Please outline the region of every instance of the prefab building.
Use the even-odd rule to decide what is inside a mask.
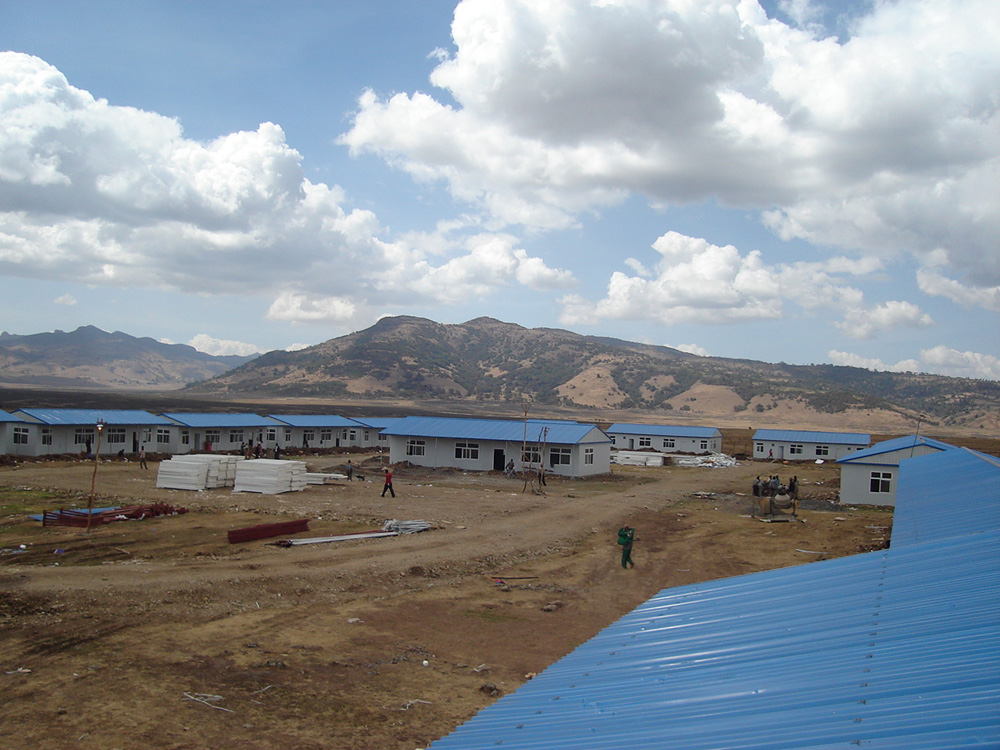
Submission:
[[[948,450],[956,449],[955,446],[932,439],[913,435],[880,442],[866,449],[852,453],[836,462],[841,468],[840,491],[840,502],[844,504],[860,504],[894,506],[896,502],[896,492],[901,462],[912,457]]]
[[[719,453],[722,449],[722,434],[719,429],[710,427],[621,423],[617,423],[610,426],[605,432],[611,440],[613,449],[630,451],[646,449],[670,453]]]
[[[35,455],[30,452],[32,427],[19,418],[5,411],[0,410],[0,455]]]
[[[135,455],[142,448],[149,452],[174,452],[176,430],[169,420],[141,410],[28,408],[15,410],[12,414],[34,428],[28,435],[28,448],[22,455],[46,455],[74,453],[112,455],[122,452]]]
[[[261,444],[268,448],[273,448],[273,444],[267,442],[269,428],[273,430],[278,426],[276,422],[260,415],[249,413],[182,413],[173,412],[160,415],[175,425],[179,435],[176,453],[186,453],[194,451],[240,451],[252,441],[254,445]]]
[[[358,417],[354,420],[363,425],[364,429],[361,436],[360,446],[366,448],[374,448],[380,451],[388,452],[388,435],[384,434],[384,430],[398,421],[401,418],[378,418]]]
[[[870,443],[870,434],[792,430],[760,429],[755,432],[753,439],[753,459],[793,460],[813,461],[818,459],[836,461],[852,453],[866,448]]]
[[[481,471],[492,470],[501,471],[512,460],[517,471],[544,468],[545,472],[572,477],[582,477],[610,472],[610,438],[594,425],[569,422],[537,420],[519,421],[422,417],[408,417],[398,420],[382,431],[388,438],[391,463],[406,461],[425,467],[450,467]]]
[[[269,414],[268,418],[277,423],[277,428],[268,434],[265,445],[273,445],[277,440],[283,447],[316,448],[359,447],[364,446],[364,439],[368,439],[372,429],[353,419],[336,415],[303,415]]]

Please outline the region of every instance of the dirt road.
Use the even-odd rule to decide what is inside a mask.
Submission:
[[[190,509],[185,515],[109,524],[91,532],[46,527],[27,518],[29,511],[85,504],[94,472],[92,463],[33,463],[0,471],[0,626],[3,708],[0,714],[0,748],[220,748],[421,748],[449,731],[663,588],[880,548],[888,537],[891,512],[835,507],[837,470],[829,466],[749,463],[724,469],[616,467],[613,476],[588,480],[550,479],[544,495],[522,491],[522,483],[497,475],[395,468],[396,499],[381,498],[379,481],[343,482],[276,496],[221,491],[185,492],[155,489],[155,462],[144,472],[134,464],[101,463],[97,480],[98,504],[163,501]],[[230,529],[295,518],[310,518],[309,537],[376,528],[389,519],[429,521],[433,530],[404,537],[280,548],[261,541],[229,546],[225,533]],[[752,476],[775,473],[803,478],[802,523],[761,523],[748,518]],[[637,529],[634,570],[620,568],[614,532],[626,521]],[[310,470],[329,469],[337,457],[310,459]]]

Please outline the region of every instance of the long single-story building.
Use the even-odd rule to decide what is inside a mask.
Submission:
[[[27,442],[19,441],[19,455],[45,455],[74,453],[112,455],[122,452],[135,454],[143,447],[150,452],[173,452],[174,426],[168,419],[140,410],[37,408],[17,409],[10,414],[30,426],[25,436]]]
[[[870,443],[870,434],[771,429],[758,429],[753,436],[753,459],[801,460],[813,460],[836,461],[854,452],[866,448]]]
[[[612,443],[613,448],[621,450],[635,450],[650,449],[655,451],[693,453],[722,452],[722,434],[719,429],[710,427],[621,423],[615,423],[605,430]]]
[[[610,472],[610,438],[595,425],[570,422],[538,420],[521,421],[424,417],[407,417],[395,421],[382,431],[388,438],[391,463],[406,461],[425,467],[452,467],[473,470],[502,470],[512,460],[517,471],[543,468],[546,472],[572,477],[582,477]]]
[[[172,453],[185,453],[193,451],[240,451],[243,446],[251,442],[272,448],[279,426],[275,421],[253,413],[192,413],[174,412],[161,415],[177,428],[179,434],[177,444]]]
[[[273,438],[268,437],[264,445],[271,445],[278,440],[283,447],[293,446],[305,448],[362,447],[371,441],[372,428],[367,426],[356,420],[338,415],[305,415],[269,414],[267,417],[280,425]]]
[[[913,435],[880,442],[866,449],[853,453],[837,461],[841,468],[840,491],[840,502],[846,504],[861,504],[895,506],[900,463],[908,458],[956,448],[954,446],[930,438]]]

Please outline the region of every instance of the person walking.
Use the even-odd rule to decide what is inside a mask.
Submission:
[[[138,456],[139,460],[139,464],[141,469],[146,469],[148,468],[147,464],[145,447],[141,446]]]
[[[349,459],[346,466],[346,474],[348,481],[352,481],[354,469],[353,465],[351,460]]]
[[[384,468],[384,486],[381,495],[383,498],[387,490],[391,493],[391,497],[395,498],[392,480],[392,473],[389,468]]]
[[[621,565],[623,569],[634,567],[634,563],[631,557],[635,531],[629,526],[625,524],[618,532],[618,538],[617,543],[622,546]]]

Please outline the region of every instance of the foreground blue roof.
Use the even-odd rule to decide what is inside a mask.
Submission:
[[[651,424],[617,423],[612,425],[605,431],[609,434],[614,433],[672,437],[710,438],[720,436],[721,432],[717,428],[700,426],[655,425]]]
[[[664,590],[514,692],[484,710],[431,748],[550,750],[658,750],[831,748],[920,749],[1000,747],[1000,535],[1000,461],[962,449],[911,458],[902,463],[891,549],[856,556]],[[942,514],[940,487],[959,482]],[[940,524],[941,514],[953,522]]]
[[[94,425],[99,421],[112,425],[170,425],[170,421],[142,410],[88,409],[69,409],[27,408],[16,411],[46,425]]]
[[[607,443],[611,440],[594,425],[550,420],[528,420],[526,434],[524,421],[423,417],[408,417],[397,420],[381,432],[385,435],[391,435],[454,439],[469,439],[520,442],[526,438],[529,443],[537,443],[543,440],[550,444]]]
[[[23,422],[23,420],[3,410],[0,410],[0,422]]]
[[[754,433],[753,440],[765,440],[788,442],[786,441],[817,443],[823,443],[847,445],[870,445],[870,434],[793,430],[771,429],[759,429]]]
[[[178,413],[163,413],[162,416],[182,426],[194,428],[223,428],[246,427],[274,427],[275,423],[260,415],[249,413]]]
[[[336,415],[303,415],[269,414],[268,417],[285,425],[293,427],[322,428],[360,428],[364,426],[352,419]]]

